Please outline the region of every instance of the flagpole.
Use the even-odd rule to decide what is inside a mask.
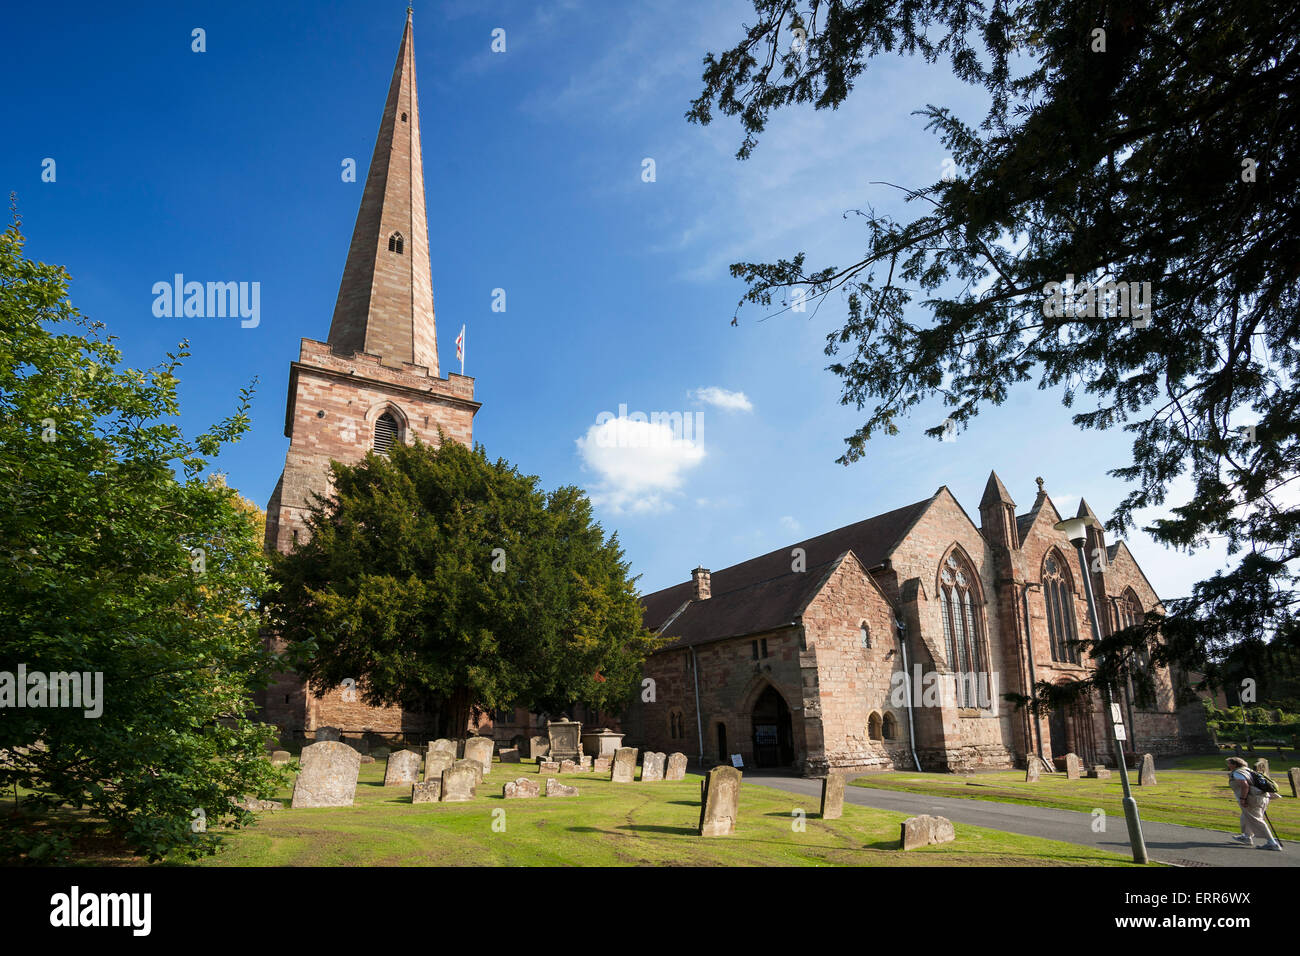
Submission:
[[[464,375],[465,334],[465,325],[463,324],[460,338],[461,340],[461,346],[459,350],[460,356],[460,367],[461,375]]]

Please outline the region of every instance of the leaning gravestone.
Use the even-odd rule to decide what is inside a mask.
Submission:
[[[318,742],[340,741],[340,733],[339,729],[331,726],[323,726],[317,728],[315,732],[315,740]]]
[[[1081,773],[1081,763],[1080,759],[1076,754],[1068,753],[1065,757],[1067,779],[1072,780],[1076,780],[1080,779]]]
[[[667,756],[663,753],[651,752],[643,754],[641,778],[642,782],[657,782],[664,780],[664,764]]]
[[[687,767],[687,759],[684,753],[676,752],[668,756],[664,780],[677,781],[684,780]]]
[[[1293,767],[1288,770],[1288,776],[1293,798],[1300,798],[1300,768]]]
[[[412,784],[412,804],[439,802],[441,793],[441,778],[436,778]]]
[[[548,778],[545,793],[547,797],[556,797],[579,796],[578,788],[561,784],[555,778]]]
[[[472,737],[465,740],[464,753],[464,759],[478,761],[482,766],[483,774],[489,774],[491,770],[491,763],[494,750],[494,742],[492,738],[486,737]]]
[[[429,751],[425,759],[425,780],[441,780],[442,773],[455,763],[455,758],[445,751]]]
[[[428,753],[440,752],[449,753],[453,762],[457,757],[457,741],[446,738],[439,738],[431,742],[428,746]]]
[[[1152,754],[1147,753],[1143,755],[1142,760],[1139,781],[1139,785],[1144,787],[1151,786],[1156,786],[1157,782],[1154,765],[1154,759]]]
[[[270,763],[275,766],[281,766],[286,765],[291,762],[291,754],[283,750],[277,750],[270,755]]]
[[[440,800],[444,802],[459,802],[472,800],[475,796],[478,779],[475,770],[476,762],[457,761],[452,767],[443,772]]]
[[[504,784],[503,789],[503,798],[531,798],[539,796],[541,788],[537,781],[522,777]]]
[[[955,829],[948,819],[938,816],[920,815],[904,820],[901,825],[900,836],[901,849],[909,850],[934,844],[955,841]]]
[[[468,767],[475,773],[475,781],[476,785],[482,783],[484,775],[482,765],[479,761],[470,759],[463,758],[454,762],[453,768]]]
[[[1039,782],[1041,773],[1040,767],[1037,759],[1031,755],[1027,759],[1025,782]]]
[[[820,816],[823,820],[841,818],[844,800],[846,779],[843,774],[830,773],[822,782],[822,790]]]
[[[360,756],[353,748],[336,741],[323,741],[304,748],[300,756],[300,771],[294,786],[291,808],[352,806],[360,767]]]
[[[1254,767],[1255,771],[1264,775],[1269,775],[1270,769],[1269,759],[1261,757],[1256,762]]]
[[[630,783],[634,781],[636,764],[637,748],[624,747],[617,750],[615,754],[611,771],[611,782]]]
[[[409,786],[419,781],[420,777],[420,755],[417,751],[405,750],[391,754],[388,758],[386,765],[383,786]]]
[[[712,769],[701,783],[701,812],[698,830],[700,836],[718,836],[733,833],[738,809],[738,796],[742,775],[735,767],[719,766]]]
[[[540,736],[534,736],[530,738],[529,751],[529,755],[532,759],[536,760],[546,755],[549,751],[549,741],[548,737]]]
[[[500,763],[511,763],[518,764],[520,761],[520,753],[518,748],[510,747],[512,748],[504,748],[499,751]]]

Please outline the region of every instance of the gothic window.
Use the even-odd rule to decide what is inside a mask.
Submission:
[[[669,715],[669,721],[670,725],[669,730],[671,739],[681,739],[685,737],[684,722],[684,716],[680,710],[672,710]]]
[[[870,739],[878,741],[882,739],[882,721],[879,713],[874,712],[870,714],[868,722],[868,735]]]
[[[888,713],[884,715],[882,728],[883,738],[886,740],[894,740],[897,735],[897,721],[893,714]]]
[[[398,439],[398,428],[396,420],[390,412],[384,412],[376,421],[375,425],[373,447],[375,452],[382,455],[387,455],[392,445]]]
[[[1125,629],[1142,623],[1146,617],[1140,602],[1132,589],[1128,588],[1117,601],[1118,621],[1118,629]],[[1150,657],[1147,649],[1144,645],[1137,653],[1137,666],[1140,671],[1146,671],[1150,665]]]
[[[975,572],[958,552],[951,552],[941,566],[938,592],[947,661],[957,680],[957,705],[962,708],[990,706],[991,702],[987,689],[989,679],[981,600],[977,589]]]
[[[403,237],[398,231],[389,236],[388,246],[389,252],[394,252],[399,255],[403,253]]]
[[[859,634],[859,640],[861,648],[870,648],[871,644],[869,627],[865,621],[860,623]]]
[[[1077,632],[1074,614],[1074,594],[1071,581],[1064,561],[1057,551],[1049,552],[1044,562],[1042,580],[1048,623],[1049,640],[1053,661],[1080,664],[1080,652],[1077,642]]]

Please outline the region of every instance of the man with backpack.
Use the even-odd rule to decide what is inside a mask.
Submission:
[[[1267,776],[1249,769],[1246,761],[1238,757],[1229,757],[1226,762],[1230,772],[1229,783],[1237,798],[1241,809],[1240,821],[1242,833],[1231,838],[1236,842],[1253,847],[1256,835],[1266,841],[1260,848],[1268,850],[1281,851],[1282,847],[1266,822],[1265,812],[1272,795],[1278,793],[1276,785]]]

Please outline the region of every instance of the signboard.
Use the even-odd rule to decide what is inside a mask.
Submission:
[[[1121,723],[1116,723],[1114,726],[1115,739],[1119,741],[1123,741],[1127,740],[1125,726]]]
[[[741,754],[732,754],[731,757],[732,766],[736,768],[743,768],[743,760]]]
[[[1122,714],[1120,705],[1117,703],[1110,703],[1112,722],[1117,725],[1122,723]]]

